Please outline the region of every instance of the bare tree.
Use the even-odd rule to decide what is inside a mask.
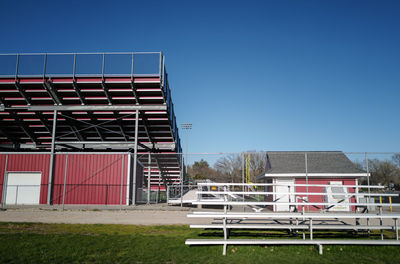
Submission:
[[[214,163],[214,167],[221,175],[225,175],[226,176],[222,178],[228,178],[232,182],[241,182],[242,166],[242,160],[240,155],[238,154],[230,154],[217,160],[215,164]]]
[[[369,160],[369,170],[371,174],[370,183],[373,184],[379,184],[388,185],[391,183],[398,185],[400,184],[400,169],[394,162],[386,160],[382,161],[377,159],[371,159],[373,160]]]
[[[398,154],[394,154],[392,157],[393,162],[400,168],[400,153],[396,153]]]
[[[250,152],[245,152],[237,154],[231,154],[221,158],[215,163],[214,168],[221,174],[226,175],[226,178],[229,178],[231,182],[242,182],[243,172],[245,168],[246,164],[245,160],[249,157],[249,164],[250,178],[252,182],[256,182],[257,177],[264,173],[265,169],[265,165],[266,157],[265,152],[258,152],[252,151]]]

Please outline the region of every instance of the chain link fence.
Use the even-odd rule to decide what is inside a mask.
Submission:
[[[177,205],[189,204],[197,199],[221,199],[208,194],[199,198],[197,190],[206,191],[203,187],[199,188],[198,183],[206,182],[225,183],[239,183],[244,185],[231,185],[228,191],[244,192],[243,194],[230,197],[231,201],[278,201],[292,202],[299,198],[289,193],[325,193],[325,195],[302,195],[301,199],[312,202],[327,202],[347,196],[350,203],[400,204],[399,196],[390,196],[385,194],[398,194],[400,190],[400,153],[390,152],[384,153],[362,152],[314,151],[305,152],[269,151],[251,151],[238,153],[137,153],[136,177],[133,177],[133,153],[112,154],[98,154],[56,153],[55,178],[52,185],[52,205],[81,205],[88,204],[102,206],[127,206],[135,204],[148,204],[165,203]],[[49,175],[47,162],[39,166],[39,160],[31,162],[26,159],[17,163],[12,156],[22,154],[8,154],[8,162],[4,166],[4,173],[1,187],[2,207],[32,204],[45,204],[49,185],[46,179]],[[9,175],[28,172],[40,173],[42,181],[38,184],[11,183]],[[328,185],[362,186],[339,189]],[[330,195],[328,193],[343,192],[342,197],[338,194]],[[259,184],[274,183],[271,187]],[[399,210],[394,206],[385,210]],[[259,192],[269,192],[272,194],[259,194]],[[372,186],[382,186],[377,189]]]

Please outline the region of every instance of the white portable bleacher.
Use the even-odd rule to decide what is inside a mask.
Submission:
[[[250,196],[271,195],[275,192],[241,191],[231,191],[230,188],[237,186],[245,187],[250,184],[220,183],[212,183],[212,186],[219,186],[213,191],[209,188],[202,188],[210,183],[201,183],[198,189],[198,200],[192,203],[199,205],[219,205],[224,207],[222,212],[193,212],[186,216],[190,218],[208,218],[212,220],[211,224],[190,225],[191,228],[222,229],[224,236],[220,239],[187,239],[185,243],[189,245],[223,245],[223,252],[225,256],[228,245],[254,245],[258,244],[275,245],[315,245],[319,247],[320,254],[322,254],[323,245],[400,245],[398,227],[399,213],[383,212],[382,208],[391,207],[399,207],[400,204],[384,203],[371,203],[371,197],[387,196],[385,197],[398,196],[398,194],[380,193],[360,193],[359,190],[364,188],[382,190],[384,186],[343,185],[342,188],[357,188],[357,192],[340,191],[336,194],[332,188],[328,195],[345,195],[347,199],[326,200],[326,202],[309,202],[305,199],[295,199],[294,201],[278,203],[294,208],[294,212],[235,212],[227,210],[233,206],[268,206],[275,205],[279,201],[257,201],[253,199],[249,201],[245,199],[245,195]],[[290,239],[256,239],[229,239],[230,229],[263,230],[275,230],[279,229],[288,230],[293,233],[302,232],[302,240],[294,236]],[[355,239],[314,239],[314,230],[328,230],[361,231],[370,233],[371,230],[380,230],[380,240],[372,239],[365,240]],[[294,196],[298,197],[302,196],[327,195],[327,192],[291,192]],[[356,208],[353,212],[340,212],[330,209],[338,205],[342,208]],[[395,239],[385,239],[383,230],[395,232]],[[306,212],[305,208],[311,206],[320,207],[320,212]],[[350,197],[366,197],[370,198],[358,202],[351,201]],[[272,186],[277,184],[263,183],[257,186]],[[379,208],[377,212],[372,213],[369,209],[374,207]],[[328,185],[314,185],[309,186],[327,187]],[[364,208],[360,214],[357,208]],[[201,199],[204,194],[208,199]],[[306,230],[308,234],[309,239],[306,239]],[[218,197],[218,199],[210,199],[210,197]],[[297,184],[297,186],[304,186],[304,184]]]

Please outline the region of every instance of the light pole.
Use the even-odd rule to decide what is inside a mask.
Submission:
[[[186,160],[186,164],[185,173],[187,173],[188,155],[188,131],[192,129],[192,124],[190,123],[182,123],[181,126],[182,129],[186,131]],[[182,168],[181,185],[181,205],[182,207],[183,199],[183,179],[184,181],[183,172],[183,162],[182,164]],[[183,154],[182,152],[182,156],[183,158]]]
[[[188,134],[188,130],[191,130],[192,128],[192,124],[190,123],[182,123],[181,126],[182,129],[185,130],[186,130],[186,145],[185,143],[186,147],[186,161],[187,161],[188,161]],[[186,162],[186,171],[187,173],[187,169],[188,163],[189,162]]]

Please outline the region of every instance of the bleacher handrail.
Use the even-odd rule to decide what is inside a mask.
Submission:
[[[23,77],[45,77],[49,78],[54,77],[77,76],[130,76],[134,76],[162,77],[162,52],[84,52],[70,53],[66,52],[64,53],[5,53],[0,54],[0,62],[3,57],[6,63],[0,64],[0,77],[12,78]],[[148,56],[145,61],[150,64],[144,67],[144,72],[137,71],[137,67],[135,57],[136,55],[141,56]],[[77,66],[85,65],[88,61],[91,65],[83,71],[89,70],[90,73],[77,72]],[[110,63],[112,56],[124,58],[122,63]],[[117,73],[110,73],[105,67],[111,65],[115,65],[113,70],[117,70]],[[52,60],[48,59],[56,57],[56,62],[49,72],[49,64]],[[27,72],[21,71],[22,66],[31,67]],[[93,64],[93,55],[97,61]],[[52,72],[53,70],[62,71],[57,73]],[[15,57],[15,59],[11,59],[8,57]],[[27,59],[26,63],[22,59]],[[124,68],[120,66],[124,64]],[[154,54],[157,57],[153,58]]]
[[[270,183],[254,183],[250,184],[244,183],[198,183],[198,185],[205,186],[256,186],[281,186],[308,187],[306,186],[313,187],[320,187],[337,186],[349,188],[369,188],[382,189],[386,188],[386,186],[380,185],[341,185],[321,184],[290,184]]]
[[[252,192],[234,191],[199,191],[196,193],[201,194],[218,194],[223,195],[221,194],[236,195],[268,195],[272,194],[289,195],[326,195],[327,193],[325,192],[272,192],[264,192],[256,191]],[[399,194],[377,193],[329,193],[331,195],[353,196],[377,196],[388,197],[390,196],[395,197],[399,196]]]
[[[364,207],[368,206],[391,207],[400,207],[400,204],[386,203],[362,203],[344,202],[340,203],[334,202],[301,202],[303,203],[297,202],[267,202],[239,201],[235,201],[203,200],[198,200],[193,202],[194,205],[242,205],[247,206],[251,205],[258,206],[280,205],[299,206],[337,206],[335,205],[341,206],[345,205],[354,206]]]

